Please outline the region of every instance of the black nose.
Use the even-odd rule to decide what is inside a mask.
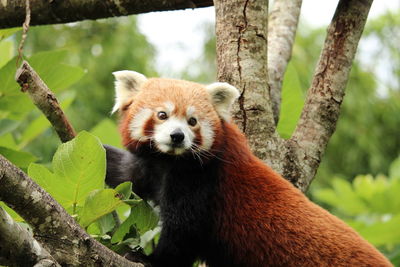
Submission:
[[[173,131],[170,135],[171,139],[173,144],[179,144],[183,141],[185,136],[184,137],[184,133],[179,129],[177,129]]]

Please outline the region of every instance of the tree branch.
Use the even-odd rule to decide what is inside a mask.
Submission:
[[[89,236],[61,206],[45,191],[34,182],[24,173],[2,156],[0,154],[0,199],[13,209],[27,222],[32,226],[35,237],[52,255],[61,265],[84,266],[143,266],[140,264],[130,262],[107,248]]]
[[[146,1],[138,0],[109,0],[105,1],[99,0],[86,0],[76,1],[70,0],[56,1],[30,0],[32,11],[31,25],[40,25],[65,23],[79,21],[90,19],[96,19],[120,16],[159,11],[176,10],[190,8],[205,7],[214,5],[212,0],[150,0]],[[0,28],[4,28],[19,27],[23,22],[25,18],[25,0],[11,0],[6,1],[0,1]]]
[[[47,250],[42,247],[33,237],[31,233],[26,229],[22,227],[13,220],[1,206],[0,208],[0,255],[3,255],[3,259],[0,264],[7,264],[7,266],[46,266],[60,266],[52,257]]]
[[[299,15],[302,3],[302,0],[275,0],[273,4],[272,10],[269,16],[268,27],[268,70],[269,80],[268,80],[270,96],[272,104],[272,108],[274,116],[275,124],[277,124],[279,118],[281,99],[281,90],[284,74],[292,53],[292,49],[298,24]]]
[[[268,10],[267,1],[263,0],[250,1],[248,0],[234,1],[226,0],[214,0],[216,12],[217,61],[218,63],[218,80],[230,83],[238,88],[241,93],[239,100],[239,104],[234,107],[234,117],[239,126],[247,136],[251,147],[254,153],[260,158],[265,159],[272,153],[280,153],[271,147],[266,148],[265,140],[274,140],[278,142],[279,138],[275,132],[275,125],[268,90],[267,55],[267,28]]]
[[[23,61],[21,67],[17,70],[15,80],[20,84],[22,92],[27,92],[35,105],[41,110],[53,126],[58,135],[62,142],[70,141],[76,134],[72,126],[67,119],[64,113],[61,109],[59,104],[55,96],[37,74],[26,61]]]
[[[316,172],[328,142],[335,129],[339,114],[344,92],[353,61],[361,35],[365,25],[369,10],[373,1],[371,0],[340,0],[334,16],[328,30],[327,36],[325,42],[306,100],[298,125],[291,139],[286,142],[287,151],[286,160],[286,165],[283,171],[283,175],[304,191],[308,188]]]

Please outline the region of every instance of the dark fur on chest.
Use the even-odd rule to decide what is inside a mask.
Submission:
[[[153,266],[191,266],[195,259],[211,259],[218,256],[215,237],[216,219],[216,202],[219,182],[218,173],[220,162],[216,159],[201,163],[192,155],[177,157],[142,150],[137,153],[132,153],[106,146],[107,156],[107,183],[113,186],[129,179],[133,182],[133,188],[136,194],[147,200],[153,200],[160,208],[160,215],[162,223],[162,230],[159,242],[154,252],[150,257]],[[123,168],[114,166],[115,161],[123,162]]]

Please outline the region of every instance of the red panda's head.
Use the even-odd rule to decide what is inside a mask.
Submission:
[[[113,112],[120,110],[121,120],[120,128],[124,145],[132,151],[143,145],[151,146],[160,152],[175,155],[179,155],[189,152],[199,153],[209,151],[217,142],[217,137],[221,134],[221,120],[230,121],[230,108],[239,95],[238,89],[226,83],[216,83],[206,86],[188,81],[157,78],[148,79],[142,74],[132,71],[119,71],[113,73],[116,79],[115,83],[116,99]]]

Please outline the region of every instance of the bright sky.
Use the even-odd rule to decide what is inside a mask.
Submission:
[[[204,37],[201,26],[205,23],[214,23],[214,7],[190,10],[150,13],[139,16],[139,27],[141,31],[156,48],[157,52],[156,65],[157,69],[161,75],[179,78],[179,73],[183,68],[187,66],[187,62],[197,57],[201,54]],[[320,26],[328,25],[332,17],[338,1],[336,0],[303,0],[303,3],[300,20],[306,22],[311,25]],[[370,11],[369,18],[375,17],[389,9],[400,9],[400,0],[375,0]],[[359,49],[365,50],[365,46]]]

